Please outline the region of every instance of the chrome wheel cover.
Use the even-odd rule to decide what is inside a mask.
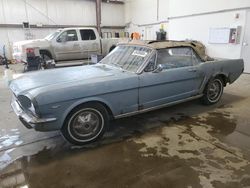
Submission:
[[[71,137],[77,141],[80,142],[87,142],[92,140],[99,136],[99,135],[103,129],[104,125],[104,119],[101,113],[97,110],[88,108],[89,109],[84,109],[79,111],[72,115],[69,121],[68,126],[68,131]]]
[[[207,93],[207,97],[209,101],[215,103],[213,102],[217,102],[220,98],[222,94],[222,91],[223,85],[221,81],[222,80],[216,79],[214,80],[213,81],[213,82],[209,84]]]

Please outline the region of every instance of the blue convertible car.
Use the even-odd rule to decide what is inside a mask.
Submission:
[[[10,87],[13,93],[12,107],[24,125],[28,128],[33,128],[38,131],[47,131],[60,130],[66,139],[71,143],[80,145],[94,141],[103,135],[108,125],[110,120],[133,115],[172,105],[194,99],[201,98],[204,104],[214,104],[219,101],[223,93],[223,89],[228,83],[232,83],[242,74],[244,67],[243,60],[216,60],[207,56],[205,52],[205,48],[200,42],[194,41],[145,41],[134,43],[120,44],[107,56],[99,64],[79,67],[64,68],[31,73],[26,74],[11,82]]]

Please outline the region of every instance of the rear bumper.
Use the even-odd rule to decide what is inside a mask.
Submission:
[[[36,129],[37,126],[41,125],[41,126],[47,123],[49,123],[57,120],[55,119],[57,118],[39,118],[35,116],[30,113],[27,113],[24,111],[16,100],[12,100],[11,105],[11,106],[15,113],[19,118],[22,123],[23,123],[25,127],[29,129],[34,128]]]

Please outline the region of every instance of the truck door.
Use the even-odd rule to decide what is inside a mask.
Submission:
[[[57,60],[71,60],[80,59],[82,58],[82,54],[81,49],[79,38],[76,30],[72,29],[74,30],[67,30],[63,32],[58,36],[56,40],[53,44],[52,46],[54,50],[55,55]]]
[[[80,29],[80,33],[81,39],[80,45],[83,57],[83,58],[87,58],[90,57],[91,54],[97,54],[101,53],[101,48],[100,39],[98,34],[96,31],[95,33],[93,29]]]

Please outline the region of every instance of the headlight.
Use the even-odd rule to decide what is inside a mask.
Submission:
[[[21,106],[25,109],[29,109],[31,107],[32,103],[30,99],[26,96],[22,95],[19,95],[17,98]]]
[[[28,96],[23,95],[19,95],[17,98],[19,102],[23,109],[24,108],[26,110],[28,110],[34,114],[35,116],[36,112],[34,105],[30,99],[31,98],[26,97]]]
[[[31,107],[29,109],[35,116],[36,112],[36,111],[34,106],[32,102],[31,104]]]

